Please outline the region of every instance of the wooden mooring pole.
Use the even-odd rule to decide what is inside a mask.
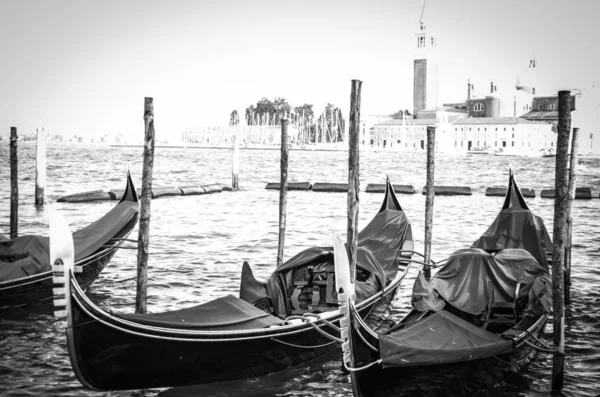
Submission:
[[[288,119],[284,117],[281,120],[281,148],[280,171],[280,185],[279,208],[279,237],[277,259],[277,268],[283,265],[283,259],[285,238],[286,222],[286,207],[287,203],[288,177],[287,173],[288,171],[288,157],[289,151],[287,142],[288,140]]]
[[[571,119],[570,108],[570,91],[558,91],[558,133],[556,149],[555,192],[553,239],[552,268],[553,300],[553,342],[554,350],[552,374],[552,390],[559,390],[563,389],[564,375],[564,292],[565,266],[566,227],[568,211],[568,150]]]
[[[147,270],[149,239],[151,194],[152,188],[152,180],[155,140],[153,98],[149,97],[145,97],[144,110],[145,132],[145,140],[143,156],[143,168],[142,187],[138,242],[137,269],[136,313],[146,313],[147,295]]]
[[[44,128],[36,129],[36,169],[35,192],[35,206],[39,207],[44,206],[45,200],[46,171],[46,140],[44,130]]]
[[[19,194],[18,189],[18,167],[17,144],[18,137],[17,135],[17,127],[11,127],[10,138],[10,159],[11,181],[10,210],[10,239],[14,239],[18,237],[18,198]]]
[[[238,123],[238,125],[234,127],[236,132],[234,136],[233,148],[232,171],[232,188],[235,190],[239,189],[239,162],[240,152],[239,141],[241,138],[241,127]]]
[[[426,192],[425,217],[424,264],[424,275],[426,280],[430,280],[431,274],[431,269],[429,265],[431,260],[432,231],[433,223],[433,210],[435,191],[434,185],[435,155],[435,137],[436,127],[432,126],[427,126],[427,151]]]
[[[348,184],[347,244],[349,255],[349,261],[351,272],[351,280],[354,281],[356,271],[357,255],[358,223],[359,201],[360,182],[359,181],[360,172],[359,167],[359,140],[360,118],[361,95],[362,81],[358,80],[352,80],[351,85],[351,91],[349,121],[349,134],[348,138],[349,144],[349,161]]]
[[[571,273],[572,243],[572,235],[573,217],[572,212],[573,200],[575,199],[577,180],[577,159],[579,147],[578,138],[579,140],[579,128],[573,128],[572,131],[570,160],[569,168],[568,191],[567,220],[567,227],[566,234],[567,234],[565,250],[565,268],[564,293],[565,305],[570,305],[570,300]]]

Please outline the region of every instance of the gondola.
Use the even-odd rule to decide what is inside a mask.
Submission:
[[[36,235],[24,235],[11,240],[0,240],[0,315],[34,309],[51,312],[53,296],[52,269],[48,260],[49,238]],[[75,256],[75,278],[82,291],[86,290],[96,279],[137,223],[139,209],[138,198],[130,176],[128,173],[125,191],[118,204],[102,217],[89,225],[73,233]]]
[[[356,306],[352,300],[354,287],[348,278],[338,283],[345,291],[339,294],[341,311],[344,317],[341,333],[343,341],[343,363],[350,373],[354,397],[401,395],[473,395],[476,391],[487,388],[526,365],[538,350],[547,349],[539,338],[545,326],[551,305],[551,280],[548,270],[547,250],[551,247],[548,233],[541,219],[528,209],[511,172],[508,189],[502,210],[487,231],[469,248],[458,250],[441,263],[436,274],[429,281],[420,272],[414,283],[412,297],[412,310],[398,322],[377,328],[371,327],[357,315]],[[342,259],[335,267],[347,266]]]
[[[333,266],[333,247],[308,248],[281,264],[265,283],[255,279],[247,262],[243,263],[239,296],[228,295],[194,307],[154,314],[116,314],[101,309],[87,298],[66,267],[64,278],[72,281],[56,287],[68,289],[56,299],[57,312],[66,314],[66,331],[72,367],[79,381],[88,388],[99,390],[120,390],[195,385],[266,375],[305,363],[339,348],[339,321],[341,316],[338,309]],[[379,212],[359,234],[356,310],[361,317],[368,317],[376,302],[390,301],[408,271],[413,247],[411,226],[396,197],[388,179],[384,200]],[[68,232],[56,237],[58,244]]]

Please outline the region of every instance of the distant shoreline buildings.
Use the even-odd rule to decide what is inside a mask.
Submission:
[[[361,143],[375,148],[405,150],[426,150],[427,126],[436,126],[436,150],[450,152],[494,152],[500,154],[536,155],[540,153],[552,153],[555,148],[558,118],[558,95],[536,96],[536,88],[518,80],[513,89],[500,96],[494,81],[490,82],[489,92],[482,96],[475,96],[473,84],[467,82],[467,99],[457,102],[439,104],[438,91],[438,67],[435,56],[436,38],[428,34],[424,24],[420,23],[419,30],[416,35],[416,53],[413,60],[413,116],[404,116],[400,119],[378,115],[368,116],[362,121],[360,136]],[[571,95],[571,111],[576,110],[576,95]],[[536,66],[535,59],[531,59],[529,67],[533,70]]]
[[[384,115],[363,115],[360,122],[359,141],[361,145],[375,149],[398,150],[426,150],[426,131],[428,126],[436,126],[436,150],[444,152],[470,153],[487,153],[525,155],[553,154],[555,147],[558,119],[558,95],[536,95],[535,83],[536,61],[533,57],[529,62],[527,80],[518,79],[513,87],[501,87],[500,93],[493,80],[484,94],[477,94],[470,80],[466,83],[466,98],[456,102],[441,102],[439,96],[438,62],[435,55],[437,43],[436,38],[428,33],[426,27],[421,21],[416,36],[413,63],[413,95],[412,114],[404,110],[400,116]],[[224,145],[232,143],[233,134],[240,134],[243,144],[274,145],[280,142],[280,127],[276,125],[261,126],[235,126],[215,128],[211,127],[182,133],[182,145]],[[582,90],[573,90],[571,95],[572,127],[579,127],[579,117],[576,112]],[[593,121],[587,121],[582,136],[589,135],[591,149],[593,150],[593,129],[597,127]],[[302,134],[290,123],[291,130],[289,134],[291,143],[300,143]]]

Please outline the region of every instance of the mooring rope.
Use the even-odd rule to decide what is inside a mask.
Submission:
[[[297,348],[308,349],[312,349],[326,347],[336,342],[334,341],[320,345],[306,346],[298,345],[287,342],[282,341],[275,338],[271,338],[273,341],[289,346]]]
[[[369,368],[376,365],[381,364],[382,360],[381,359],[377,359],[379,360],[370,363],[364,366],[360,367],[352,368],[353,367],[348,367],[346,363],[344,361],[344,365],[345,369],[351,372],[357,372],[368,369]]]
[[[526,339],[524,339],[523,342],[535,349],[542,352],[549,353],[556,353],[556,350],[552,349],[550,349],[538,346]]]
[[[356,332],[365,345],[373,351],[378,352],[378,350],[369,343],[362,334],[358,328],[356,331]]]
[[[295,319],[300,320],[309,325],[315,330],[322,335],[326,337],[331,340],[340,344],[343,343],[343,340],[332,335],[322,330],[321,328],[304,316],[293,315],[288,317],[284,320],[284,324],[289,324],[289,320]],[[314,314],[310,313],[309,315],[315,317],[324,322],[324,324],[332,326],[339,332],[342,332],[339,328],[327,321]]]

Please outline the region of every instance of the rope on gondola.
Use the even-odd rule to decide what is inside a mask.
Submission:
[[[328,325],[332,328],[337,332],[341,333],[341,329],[334,324],[329,321],[322,318],[317,314],[315,313],[304,313],[303,317],[304,316],[309,317],[314,317]]]
[[[530,355],[533,350],[536,350],[533,348],[531,348],[522,358],[514,361],[509,361],[503,360],[496,356],[492,356],[494,359],[505,364],[517,364],[526,360]]]
[[[352,368],[352,367],[347,366],[347,365],[344,361],[344,365],[345,369],[351,372],[357,372],[368,369],[369,368],[376,365],[381,364],[382,360],[380,359],[378,359],[378,360],[361,367]]]
[[[109,246],[109,247],[87,257],[83,260],[75,263],[75,266],[84,266],[88,264],[93,260],[100,259],[111,254],[116,248],[113,246]]]
[[[531,342],[525,339],[524,338],[523,342],[535,349],[542,352],[554,354],[557,351],[553,349],[550,349],[538,346]]]
[[[119,241],[135,243],[137,244],[138,242],[139,241],[134,239],[120,238],[112,238],[108,241]]]
[[[529,335],[529,338],[532,338],[539,344],[543,347],[547,349],[551,349],[551,347],[543,341],[541,340],[535,335],[528,330],[523,331]]]
[[[287,342],[286,342],[273,338],[270,339],[274,341],[288,346],[289,346],[297,348],[309,349],[313,349],[325,347],[330,345],[334,343],[336,343],[336,341],[331,341],[331,342],[320,345],[306,346],[298,345]]]
[[[436,268],[441,266],[449,259],[447,258],[444,259],[436,262],[437,261],[430,260],[430,264],[427,264],[431,268]],[[408,250],[402,250],[398,252],[399,254],[400,255],[404,253],[408,253],[419,256],[424,258],[423,254],[416,251]],[[427,265],[421,261],[417,261],[411,258],[409,262],[423,265]]]
[[[313,327],[317,332],[335,342],[342,344],[343,340],[332,335],[324,331],[317,325],[304,316],[293,315],[288,317],[284,320],[284,324],[289,324],[289,320],[295,319],[300,320]],[[333,326],[338,332],[342,332],[339,328],[327,321],[319,318],[318,316],[314,316],[325,323],[327,325]]]
[[[369,343],[362,334],[358,328],[356,331],[356,332],[364,344],[373,351],[377,352],[380,350],[378,350]]]

